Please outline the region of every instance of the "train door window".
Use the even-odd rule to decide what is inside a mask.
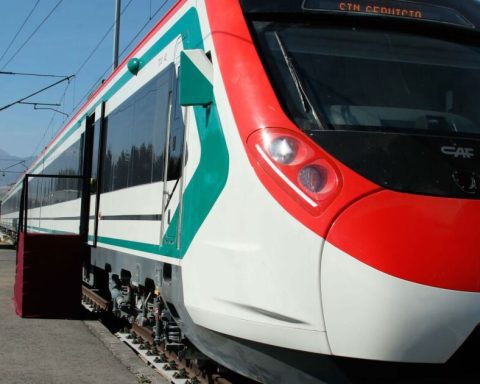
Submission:
[[[96,182],[98,178],[98,168],[100,153],[99,147],[100,147],[101,122],[101,119],[97,119],[94,124],[93,135],[92,156],[91,173],[91,177],[92,181],[90,190],[91,194],[95,194],[97,191],[97,187],[98,187]]]
[[[173,104],[174,111],[173,112],[173,118],[170,135],[169,151],[168,180],[176,180],[180,178],[182,173],[182,161],[183,155],[185,127],[184,126],[179,99],[178,87],[176,87],[173,96],[175,101]]]
[[[152,169],[152,181],[154,182],[163,180],[164,176],[165,153],[166,141],[166,134],[168,123],[169,94],[172,87],[172,79],[173,67],[171,67],[159,79],[159,87],[163,90],[157,94],[156,103],[157,108],[155,117],[157,128],[154,132],[154,161]]]
[[[102,183],[100,187],[100,192],[108,192],[112,190],[112,178],[113,180],[112,171],[112,165],[113,161],[112,156],[111,149],[107,147],[107,144],[105,144],[103,161],[102,168]],[[108,128],[109,122],[107,117],[105,117],[103,122],[104,126],[104,139],[106,143],[108,136]]]

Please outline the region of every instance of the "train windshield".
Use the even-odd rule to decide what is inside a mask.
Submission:
[[[357,28],[344,28],[322,27],[306,24],[293,24],[264,21],[253,22],[258,39],[260,50],[274,86],[284,107],[296,124],[305,130],[333,129],[338,130],[370,130],[386,132],[397,131],[423,134],[480,135],[480,49],[470,45],[407,33]]]

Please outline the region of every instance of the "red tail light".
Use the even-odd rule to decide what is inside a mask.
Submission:
[[[285,129],[275,128],[266,128],[255,132],[248,139],[248,145],[254,156],[265,171],[277,182],[280,187],[305,208],[315,215],[319,215],[339,192],[341,182],[340,175],[333,164],[329,162],[318,147],[300,134]]]

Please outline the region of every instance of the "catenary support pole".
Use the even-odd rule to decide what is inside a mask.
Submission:
[[[119,43],[120,23],[121,1],[122,0],[115,0],[115,22],[114,33],[113,54],[113,70],[115,70],[118,65],[119,53]]]

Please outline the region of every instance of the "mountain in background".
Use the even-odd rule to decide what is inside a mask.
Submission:
[[[23,158],[11,155],[4,150],[0,148],[0,201],[3,196],[8,190],[12,184],[14,184],[24,171],[35,158],[31,157]]]
[[[0,147],[0,158],[16,158],[16,157],[11,155],[2,149]]]

